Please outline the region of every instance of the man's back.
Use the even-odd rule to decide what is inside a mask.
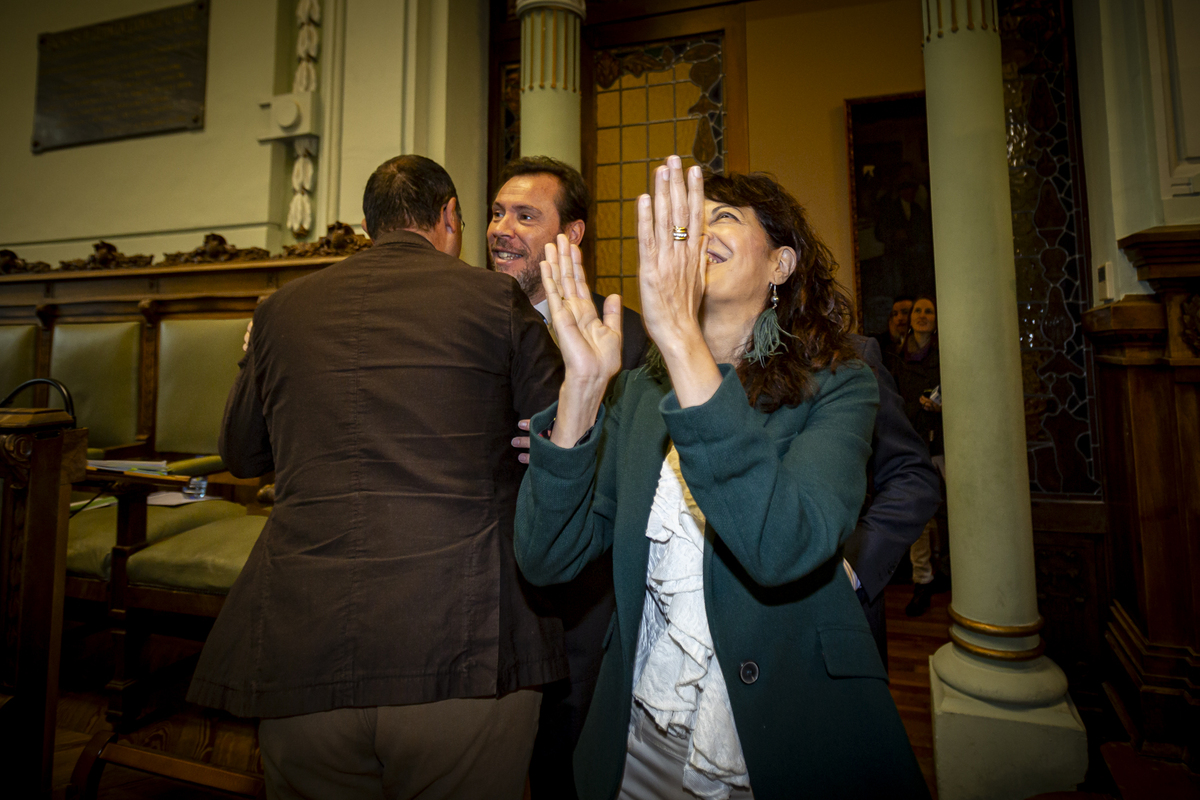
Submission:
[[[511,553],[511,518],[522,470],[508,446],[517,421],[552,403],[561,379],[561,362],[539,317],[511,278],[471,268],[436,250],[417,233],[382,234],[373,248],[281,289],[258,309],[247,362],[227,408],[221,452],[236,475],[276,470],[276,506],[210,640],[192,690],[196,700],[244,715],[285,716],[342,707],[423,703],[455,697],[490,696],[552,680],[564,673],[556,621],[534,615],[520,586]]]

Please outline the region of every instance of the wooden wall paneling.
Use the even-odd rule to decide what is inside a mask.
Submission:
[[[1133,444],[1127,372],[1123,369],[1101,362],[1098,366],[1098,401],[1100,405],[1107,479],[1107,496],[1110,513],[1110,530],[1109,547],[1112,563],[1112,595],[1144,625],[1145,615],[1141,602],[1143,569],[1140,540],[1136,535],[1134,504],[1137,496],[1134,472],[1131,468]]]
[[[49,288],[54,293],[47,296],[58,302],[77,303],[86,301],[99,297],[118,297],[131,295],[148,296],[158,292],[156,277],[137,275],[103,278],[90,276],[86,279],[55,281]]]
[[[1141,546],[1140,583],[1142,588],[1146,633],[1154,641],[1171,645],[1187,645],[1190,627],[1190,595],[1186,561],[1178,557],[1187,550],[1180,518],[1179,466],[1176,462],[1176,417],[1174,405],[1174,380],[1169,370],[1161,368],[1130,369],[1129,382],[1132,453],[1138,499],[1133,507]]]
[[[0,276],[0,307],[11,308],[58,302],[77,303],[131,299],[137,301],[149,297],[182,295],[213,296],[243,293],[248,295],[268,293],[290,281],[342,260],[341,255],[315,258],[277,259],[263,261],[202,264],[182,266],[153,266],[145,268],[77,271],[60,271]]]
[[[1200,655],[1200,448],[1200,373],[1188,370],[1176,370],[1175,394],[1177,462],[1180,476],[1179,485],[1186,488],[1181,493],[1179,509],[1183,550],[1186,555],[1186,566],[1181,570],[1187,578],[1185,590],[1190,590],[1190,614],[1185,605],[1183,612],[1190,625],[1189,646]]]
[[[1085,328],[1096,345],[1112,537],[1114,596],[1105,638],[1111,655],[1105,687],[1143,754],[1184,759],[1193,771],[1200,771],[1200,529],[1200,397],[1200,335],[1200,225],[1156,227],[1119,240],[1140,274],[1156,290],[1154,295],[1127,299],[1085,312]]]
[[[1073,692],[1100,695],[1100,667],[1105,658],[1103,632],[1110,590],[1107,540],[1109,535],[1108,506],[1102,501],[1052,499],[1035,497],[1032,503],[1037,587],[1039,609],[1046,622],[1043,635],[1047,643],[1047,652],[1069,675]]]

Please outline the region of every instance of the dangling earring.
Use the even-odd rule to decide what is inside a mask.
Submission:
[[[750,349],[745,354],[745,359],[757,361],[761,367],[765,364],[766,360],[784,346],[783,337],[792,335],[782,329],[778,322],[777,307],[779,300],[776,287],[774,283],[769,284],[771,291],[771,306],[760,313],[753,327],[752,342]]]

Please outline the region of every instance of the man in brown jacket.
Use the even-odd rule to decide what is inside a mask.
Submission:
[[[244,365],[226,406],[220,451],[232,473],[246,478],[275,469],[276,505],[208,640],[190,692],[190,700],[261,719],[259,737],[270,795],[283,798],[373,797],[520,798],[538,719],[540,686],[566,676],[560,621],[540,615],[512,556],[512,520],[522,469],[509,446],[518,422],[552,403],[562,379],[561,360],[544,324],[513,278],[460,263],[461,223],[454,185],[440,165],[419,156],[401,156],[382,165],[368,181],[363,203],[373,247],[282,287],[257,308]]]

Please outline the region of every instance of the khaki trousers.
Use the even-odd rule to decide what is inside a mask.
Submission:
[[[259,726],[259,743],[263,761],[268,797],[272,800],[338,800],[346,798],[378,800],[521,799],[537,727],[542,692],[523,689],[498,699],[453,699],[426,704],[369,708],[350,708],[277,719],[263,719]]]
[[[932,550],[931,535],[937,534],[937,523],[935,518],[928,521],[919,538],[910,548],[910,558],[913,570],[912,575],[914,584],[928,584],[934,580],[934,571],[932,563]],[[944,482],[945,479],[945,459],[943,455],[932,457],[932,462]]]

